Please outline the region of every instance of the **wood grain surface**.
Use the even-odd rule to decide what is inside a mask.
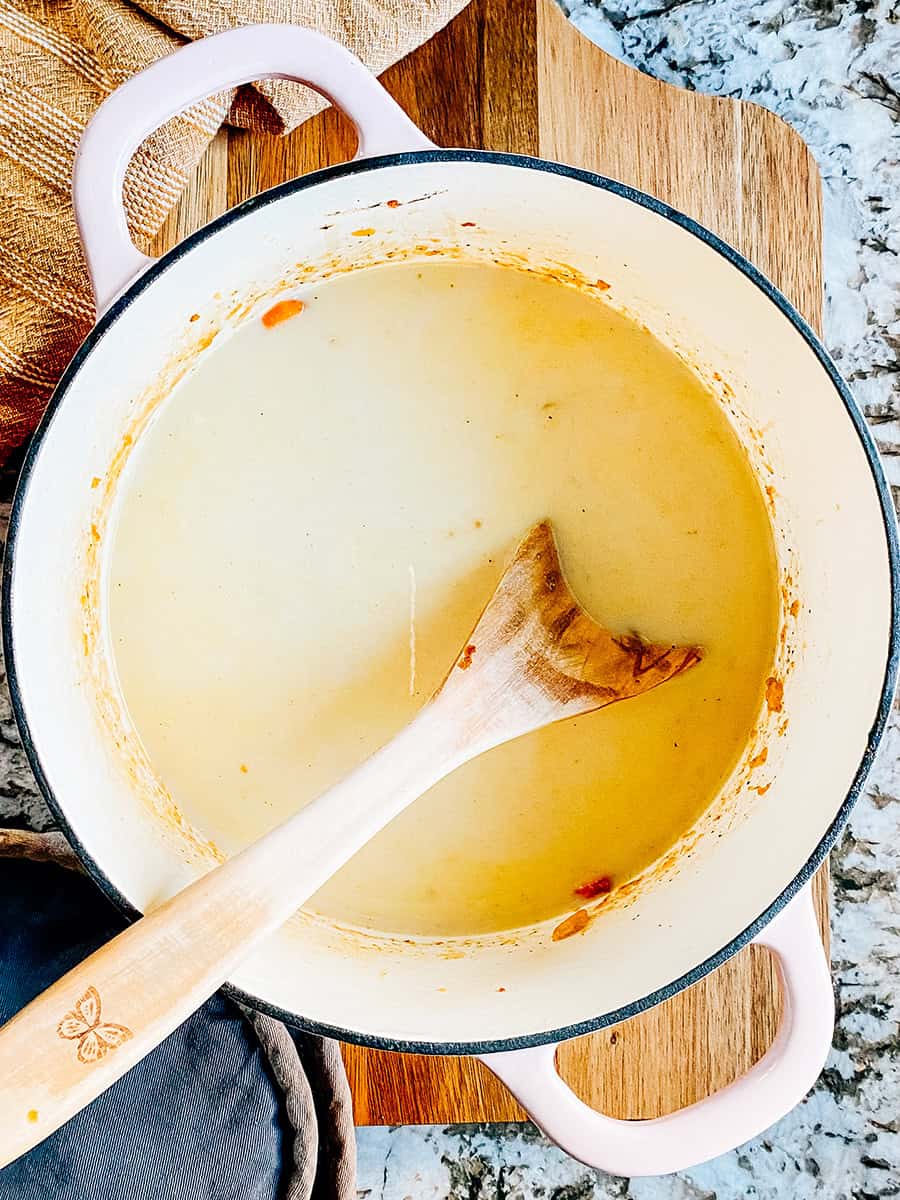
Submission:
[[[786,293],[815,328],[821,323],[821,189],[815,165],[803,142],[774,115],[739,101],[706,97],[661,84],[611,59],[568,25],[552,0],[475,0],[432,41],[383,76],[383,83],[438,145],[478,147],[535,154],[594,170],[638,187],[692,215],[746,254]],[[699,984],[653,1010],[614,1029],[569,1042],[559,1050],[559,1069],[584,1100],[612,1116],[653,1117],[700,1099],[748,1068],[770,1044],[777,1020],[777,988],[769,960],[761,951],[744,951]],[[492,1075],[471,1060],[398,1055],[346,1046],[345,1055],[359,1124],[444,1123],[522,1119],[522,1112]],[[355,139],[346,119],[329,110],[286,139],[228,131],[219,135],[157,243],[160,250],[238,201],[304,171],[349,158]],[[820,871],[816,888],[823,928],[827,931],[827,875]]]

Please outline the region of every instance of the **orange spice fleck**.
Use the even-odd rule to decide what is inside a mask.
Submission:
[[[474,227],[476,226],[476,223],[472,221],[466,221],[461,223],[461,226],[465,228]]]
[[[475,519],[474,522],[474,527],[477,528],[481,528],[483,523],[481,519]]]
[[[770,503],[774,504],[777,493],[775,488],[770,484],[765,486],[765,491]]]
[[[772,676],[766,680],[766,692],[765,694],[767,707],[770,712],[782,712],[783,704],[784,683],[776,677]]]
[[[496,989],[498,993],[502,993],[506,992],[506,988],[501,986],[500,986]]]
[[[30,1109],[27,1114],[27,1120],[31,1123],[37,1123],[39,1115],[37,1109]]]
[[[771,788],[772,784],[771,782],[767,784],[759,786],[751,786],[750,790],[757,792],[761,796],[765,794]]]
[[[586,909],[579,909],[568,917],[555,927],[552,933],[552,941],[558,941],[563,940],[576,934],[583,932],[589,923],[589,915]]]
[[[249,769],[246,763],[241,763],[239,768],[241,773],[247,774]]]
[[[100,533],[98,527],[92,523],[90,529],[91,534],[91,538],[93,542],[99,542],[100,538]]]
[[[789,610],[792,617],[796,618],[799,614],[800,610],[800,603],[798,599],[795,599],[792,603]]]
[[[466,671],[471,665],[473,656],[476,651],[476,647],[473,643],[466,646],[458,664],[459,668]]]
[[[395,199],[391,199],[386,202],[386,206],[390,208],[396,208],[400,206],[400,201]]]
[[[91,488],[96,489],[101,482],[101,477],[94,476],[91,481]]]
[[[610,876],[603,876],[589,881],[579,886],[574,889],[574,894],[587,898],[593,898],[600,895],[608,894],[612,888],[612,882]]]
[[[786,733],[789,725],[789,719],[784,719],[780,724],[777,731],[779,736],[783,737]]]
[[[601,279],[597,279],[594,286],[601,291],[610,290],[611,284]]]
[[[718,382],[722,382],[722,377],[720,373],[716,371],[717,372],[713,372],[713,379]]]
[[[768,746],[763,746],[759,752],[748,762],[748,768],[751,770],[763,765],[767,761],[768,755]]]
[[[300,313],[304,307],[303,301],[295,299],[288,299],[276,303],[263,314],[261,320],[264,327],[272,328]]]
[[[193,313],[189,318],[189,322],[193,323],[199,320],[200,314],[198,313]]]
[[[353,231],[352,232],[352,236],[358,237],[369,236],[373,235],[376,230],[372,227],[368,227]]]

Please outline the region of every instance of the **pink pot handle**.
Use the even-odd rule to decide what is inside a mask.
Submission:
[[[775,953],[784,999],[784,1016],[770,1050],[742,1077],[706,1099],[664,1117],[648,1120],[618,1120],[599,1114],[579,1100],[555,1071],[556,1045],[486,1055],[481,1058],[517,1098],[543,1132],[574,1158],[612,1174],[628,1177],[663,1175],[693,1167],[728,1151],[755,1137],[791,1110],[803,1098],[820,1074],[831,1045],[834,1023],[834,1003],[830,971],[819,932],[809,884],[754,938],[754,944],[765,946]]]
[[[290,79],[309,85],[346,113],[355,125],[359,140],[356,158],[434,147],[358,58],[336,42],[310,30],[291,25],[268,24],[237,28],[193,42],[162,58],[123,84],[102,104],[84,132],[77,153],[73,182],[74,209],[100,314],[115,296],[154,260],[140,253],[131,241],[121,194],[128,162],[145,138],[169,119],[208,96],[248,82],[271,78]]]

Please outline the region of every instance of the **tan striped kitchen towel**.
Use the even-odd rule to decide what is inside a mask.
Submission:
[[[267,21],[297,23],[335,37],[379,73],[423,42],[464,6],[466,0],[140,0],[0,0],[0,466],[30,435],[62,370],[93,321],[91,294],[80,252],[69,195],[74,156],[80,134],[101,100],[126,78],[182,43],[234,26]],[[126,205],[136,241],[145,244],[160,227],[201,154],[223,121],[274,132],[289,132],[322,105],[309,92],[275,81],[210,98],[150,137],[134,159],[126,183]]]

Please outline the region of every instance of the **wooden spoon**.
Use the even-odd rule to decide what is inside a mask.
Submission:
[[[132,1067],[205,1001],[260,941],[279,926],[369,840],[427,789],[465,762],[495,746],[549,724],[646,692],[700,662],[700,649],[650,644],[635,635],[614,635],[581,610],[564,579],[550,526],[546,521],[532,528],[518,549],[470,637],[439,689],[406,729],[334,787],[270,833],[139,920],[55,983],[0,1029],[0,1165],[8,1163],[51,1133]]]

